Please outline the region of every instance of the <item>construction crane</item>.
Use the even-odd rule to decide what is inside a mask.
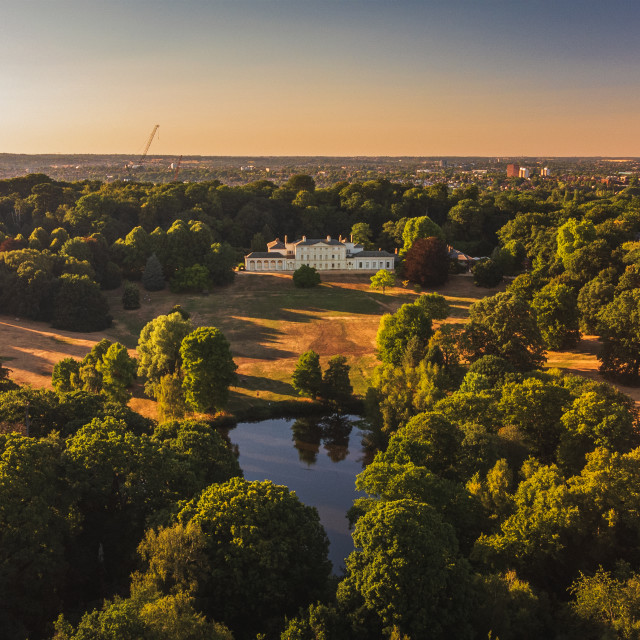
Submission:
[[[177,181],[178,175],[180,168],[181,163],[183,156],[181,155],[175,164],[175,170],[174,172],[172,181],[175,182]]]
[[[139,159],[137,165],[130,162],[126,165],[126,169],[131,169],[139,167],[143,164],[151,144],[159,128],[159,124],[156,124],[153,129],[147,141],[142,154]]]

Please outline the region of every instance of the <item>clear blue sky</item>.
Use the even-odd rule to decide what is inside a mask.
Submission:
[[[0,152],[56,152],[133,153],[142,147],[154,124],[160,124],[160,139],[152,146],[155,153],[225,155],[640,155],[640,3],[636,1],[548,0],[452,0],[446,1],[366,0],[317,1],[303,0],[173,0],[3,0],[0,15]]]

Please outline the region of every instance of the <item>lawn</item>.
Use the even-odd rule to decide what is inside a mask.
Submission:
[[[178,295],[168,292],[141,292],[141,308],[133,311],[122,310],[121,289],[107,293],[114,320],[113,326],[104,332],[80,334],[56,330],[42,323],[0,316],[0,357],[12,370],[11,377],[20,383],[50,387],[50,374],[55,363],[65,357],[82,358],[94,343],[105,337],[122,342],[134,353],[140,330],[150,320],[179,304],[190,313],[195,326],[215,326],[221,329],[230,342],[233,356],[238,368],[239,383],[232,390],[229,410],[233,413],[253,407],[262,408],[276,402],[300,400],[289,382],[299,354],[309,349],[317,351],[324,367],[330,356],[345,355],[351,368],[351,379],[356,394],[364,394],[375,363],[375,337],[381,316],[416,298],[416,292],[403,286],[388,288],[385,294],[369,290],[369,277],[363,274],[324,274],[321,286],[308,290],[293,287],[290,275],[240,272],[231,286],[215,290],[209,295]],[[469,276],[454,276],[439,292],[447,298],[452,308],[451,322],[464,322],[471,303],[498,290],[476,289]],[[592,377],[598,377],[594,338],[586,338],[577,351],[550,354],[548,366],[557,366]],[[147,415],[155,416],[155,403],[145,398],[139,386],[130,404],[133,408]],[[637,391],[624,389],[636,399]]]

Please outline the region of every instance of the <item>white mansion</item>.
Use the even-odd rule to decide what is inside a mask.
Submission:
[[[322,270],[377,271],[381,269],[394,270],[396,256],[383,250],[371,251],[365,251],[362,245],[356,244],[340,237],[339,241],[328,236],[324,239],[309,239],[305,236],[293,242],[289,242],[286,235],[283,243],[279,238],[267,244],[268,252],[253,252],[245,256],[245,267],[247,271],[294,271],[302,265],[307,265]]]

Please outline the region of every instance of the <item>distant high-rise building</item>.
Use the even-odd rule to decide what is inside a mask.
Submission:
[[[507,167],[507,177],[518,177],[519,175],[520,168],[518,164],[508,164]]]
[[[519,170],[519,177],[522,178],[528,179],[530,176],[530,172],[528,168],[524,167],[520,167]]]
[[[540,176],[544,177],[548,177],[551,175],[548,167],[543,167],[540,172]]]

